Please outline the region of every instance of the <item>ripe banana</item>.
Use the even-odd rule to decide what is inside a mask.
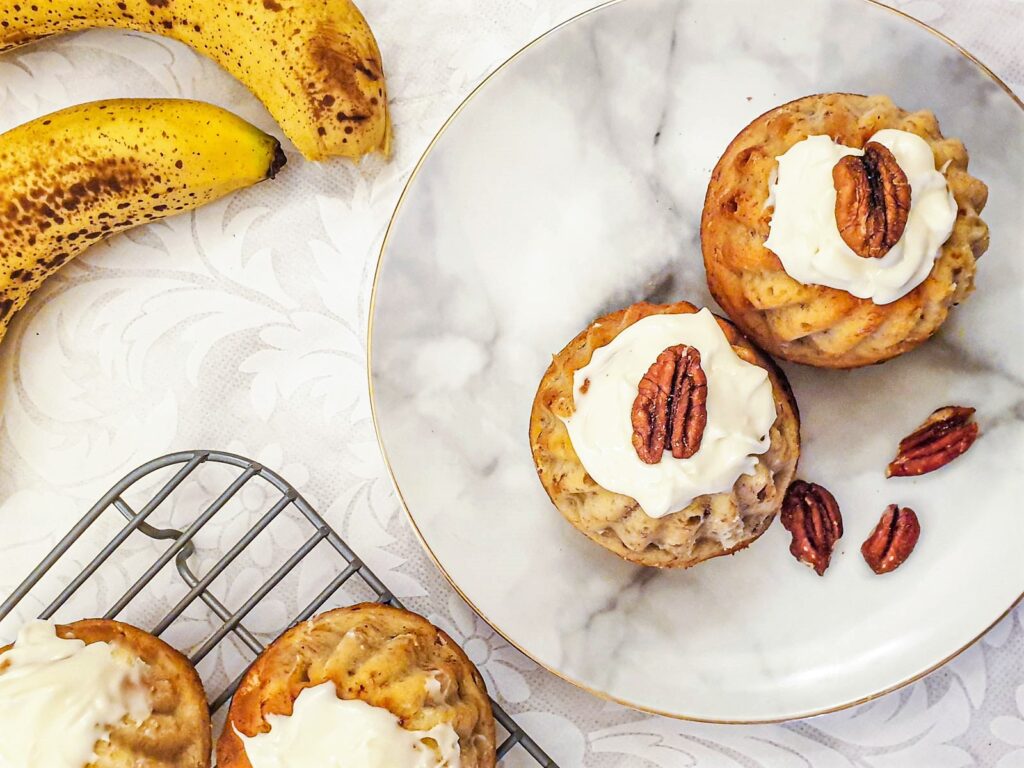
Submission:
[[[274,176],[286,161],[278,141],[233,114],[210,104],[181,100],[113,100],[80,105],[32,121],[0,135],[0,341],[12,317],[44,279],[95,242],[129,228],[201,206],[238,189]]]
[[[351,0],[0,0],[0,52],[51,35],[97,27],[113,27],[154,33],[177,39],[216,61],[248,87],[261,100],[306,159],[318,160],[337,155],[358,158],[370,152],[390,153],[391,130],[384,76],[379,49],[367,22]]]

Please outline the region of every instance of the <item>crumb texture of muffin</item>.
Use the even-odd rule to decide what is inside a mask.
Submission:
[[[741,475],[728,492],[701,495],[684,508],[659,518],[649,517],[634,498],[608,490],[596,483],[579,460],[563,420],[574,413],[574,373],[588,365],[595,350],[608,345],[619,333],[644,318],[661,314],[693,314],[699,310],[687,302],[665,305],[639,303],[596,320],[556,355],[542,379],[532,409],[530,428],[531,449],[541,483],[556,507],[575,528],[597,543],[625,559],[642,565],[667,568],[687,568],[710,558],[741,550],[759,537],[774,519],[796,470],[799,454],[799,418],[794,398],[783,373],[725,320],[716,319],[733,350],[742,360],[767,370],[777,415],[771,429],[769,450],[757,457],[754,473]]]
[[[141,681],[148,691],[151,714],[141,725],[126,719],[110,728],[109,740],[97,742],[94,759],[83,768],[208,768],[211,764],[211,723],[205,694],[200,678],[187,658],[155,636],[125,623],[110,620],[90,619],[56,627],[57,636],[63,639],[76,639],[88,644],[104,642],[145,663]],[[10,646],[0,649],[0,665],[6,651],[11,650]]]
[[[231,704],[228,721],[216,747],[219,768],[251,768],[240,734],[250,738],[271,731],[267,715],[291,716],[297,698],[303,690],[332,682],[340,699],[357,700],[390,711],[408,731],[425,731],[447,723],[458,736],[461,768],[494,768],[496,759],[494,719],[483,679],[463,651],[443,632],[416,614],[379,604],[365,604],[328,611],[296,626],[277,639],[254,663],[243,678]]]
[[[946,319],[952,307],[964,300],[973,289],[976,263],[989,246],[988,228],[980,216],[989,195],[986,185],[968,173],[968,154],[961,140],[944,138],[934,115],[928,111],[906,112],[886,97],[849,94],[825,94],[805,97],[779,107],[757,118],[734,139],[714,169],[706,197],[701,226],[702,249],[709,287],[714,297],[740,329],[771,354],[795,362],[826,368],[851,368],[882,362],[907,352],[932,336]],[[768,197],[778,157],[809,136],[827,135],[840,144],[859,149],[882,129],[898,129],[922,137],[934,153],[935,168],[943,172],[958,208],[953,232],[943,246],[926,280],[898,299],[881,305],[836,288],[798,282],[787,273],[778,257],[763,245],[769,236],[772,212]]]

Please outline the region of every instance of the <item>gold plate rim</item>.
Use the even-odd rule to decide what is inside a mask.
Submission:
[[[688,722],[725,725],[758,725],[783,723],[835,713],[873,701],[914,683],[949,663],[971,647],[1012,612],[1024,599],[1024,592],[995,620],[958,650],[910,677],[879,692],[839,705],[776,718],[740,719],[716,719],[665,711],[637,704],[593,688],[567,675],[538,659],[514,641],[483,613],[448,573],[427,542],[404,498],[381,435],[372,372],[372,341],[377,294],[384,256],[398,214],[414,181],[439,140],[482,88],[520,56],[563,28],[585,17],[629,0],[606,0],[600,4],[572,16],[527,43],[502,62],[471,90],[431,139],[406,182],[389,220],[380,248],[371,288],[366,334],[366,370],[372,422],[380,452],[400,504],[420,544],[436,568],[457,594],[505,641],[543,669],[562,680],[600,699],[618,704],[640,712]],[[1006,93],[1023,112],[1024,101],[997,75],[977,57],[947,35],[905,12],[887,5],[879,0],[862,0],[869,4],[883,9],[916,25],[935,36],[961,54]]]

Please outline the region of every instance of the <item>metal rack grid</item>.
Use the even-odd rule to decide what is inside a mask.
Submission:
[[[101,617],[115,620],[133,600],[143,595],[154,578],[173,559],[177,572],[189,590],[149,631],[159,637],[199,598],[220,623],[218,627],[189,657],[193,665],[199,665],[231,632],[255,658],[267,647],[243,623],[248,615],[317,545],[327,542],[345,566],[280,632],[312,616],[356,574],[375,595],[378,602],[402,608],[402,604],[301,495],[279,475],[256,462],[225,452],[199,450],[171,454],[154,460],[130,472],[112,488],[83,517],[0,606],[0,621],[4,620],[99,518],[112,506],[127,521],[114,536],[38,615],[42,619],[50,619],[135,532],[170,544]],[[237,609],[232,610],[208,588],[277,517],[293,509],[312,527],[313,533]],[[275,503],[200,577],[188,561],[197,552],[192,539],[254,477],[266,481],[281,494]],[[198,467],[211,462],[238,468],[242,472],[184,530],[153,526],[147,520]],[[495,720],[509,733],[497,750],[500,761],[518,744],[543,768],[559,768],[528,734],[492,699]],[[160,469],[182,465],[137,512],[124,498],[125,492]],[[214,714],[228,702],[242,678],[244,671],[209,703]]]

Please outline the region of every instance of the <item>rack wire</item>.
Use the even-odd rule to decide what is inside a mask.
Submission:
[[[0,622],[10,615],[78,541],[111,509],[120,514],[121,527],[38,614],[40,619],[50,619],[86,584],[135,533],[168,545],[102,616],[114,620],[137,600],[146,600],[146,590],[171,561],[187,592],[151,628],[152,635],[161,636],[199,600],[205,605],[216,628],[187,656],[198,667],[230,634],[236,638],[254,660],[267,646],[245,621],[261,603],[318,545],[325,544],[341,561],[341,569],[277,634],[311,617],[355,577],[373,592],[376,602],[402,608],[402,604],[290,483],[273,471],[249,459],[221,451],[199,450],[170,454],[135,469],[118,482],[69,531],[0,606]],[[305,523],[313,532],[236,608],[232,608],[210,588],[274,520],[288,514]],[[248,484],[258,478],[268,483],[281,495],[208,569],[195,568],[191,562],[196,554],[195,536]],[[222,492],[183,528],[153,525],[150,520],[180,486],[203,464],[218,464],[241,470]],[[497,702],[491,701],[496,721],[508,734],[497,749],[499,761],[518,745],[542,768],[558,768],[556,764]],[[128,492],[164,469],[179,467],[137,511],[124,499]],[[229,701],[245,672],[232,679],[209,703],[214,715]]]

